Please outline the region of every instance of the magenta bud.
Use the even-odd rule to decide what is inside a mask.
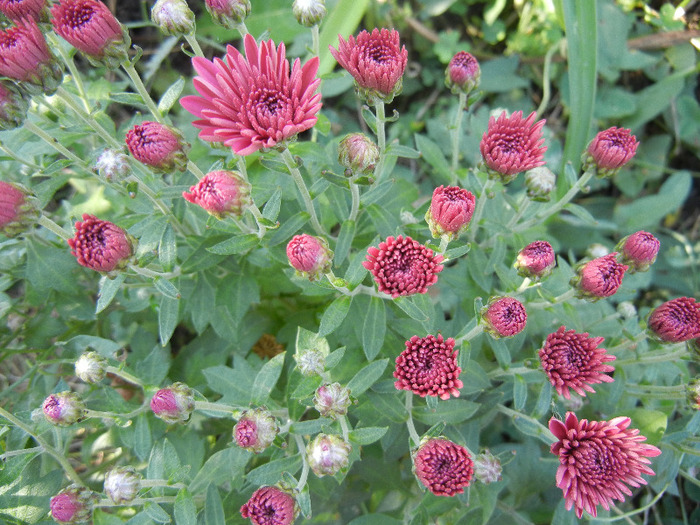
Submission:
[[[151,10],[151,20],[160,30],[164,35],[180,36],[193,34],[195,30],[195,16],[185,0],[157,0]]]
[[[243,505],[240,509],[241,516],[246,519],[250,518],[252,525],[291,525],[295,520],[299,512],[299,509],[293,496],[275,486],[265,486],[255,491],[247,503]]]
[[[136,242],[134,238],[121,228],[110,222],[101,220],[91,215],[83,214],[83,221],[75,223],[75,236],[67,241],[71,249],[71,253],[75,256],[80,265],[108,275],[113,272],[121,271],[127,266],[133,255]]]
[[[700,337],[700,304],[692,297],[681,297],[666,302],[652,311],[647,323],[649,330],[654,337],[662,342],[675,343],[692,340]]]
[[[461,50],[452,57],[445,72],[445,85],[455,94],[462,92],[468,95],[479,86],[481,74],[479,63],[475,57],[469,53]]]
[[[582,162],[585,170],[595,170],[597,177],[609,177],[614,175],[634,157],[639,143],[629,129],[612,127],[598,133],[594,139],[589,143],[587,150],[582,157]]]
[[[230,215],[240,216],[247,206],[251,204],[250,193],[251,187],[238,172],[232,171],[219,170],[208,173],[194,186],[190,188],[189,192],[183,192],[183,196],[187,201],[198,205],[218,219],[223,219]]]
[[[333,253],[329,248],[327,243],[324,239],[306,234],[303,234],[294,236],[287,246],[286,251],[289,263],[293,268],[303,276],[313,281],[319,278],[331,269]]]
[[[214,22],[229,29],[235,29],[240,24],[250,15],[251,9],[251,5],[250,0],[205,0],[205,6],[212,18]]]
[[[49,395],[42,404],[42,408],[45,418],[51,423],[58,426],[69,426],[85,419],[86,413],[86,408],[83,402],[76,393],[68,391],[58,393]]]
[[[519,333],[525,328],[527,321],[527,316],[525,308],[521,302],[511,297],[498,297],[490,299],[489,304],[482,309],[480,314],[482,322],[484,326],[484,331],[496,338],[513,336]]]
[[[435,495],[451,497],[464,492],[464,488],[469,486],[474,472],[472,459],[466,448],[446,439],[440,438],[435,438],[424,441],[413,456],[414,468],[415,475],[423,485]]]
[[[9,183],[0,180],[0,233],[8,237],[14,237],[27,230],[31,225],[35,224],[40,214],[39,207],[35,198],[31,196],[29,191],[19,184]]]
[[[618,244],[616,248],[620,253],[619,256],[620,262],[629,266],[629,272],[631,273],[648,271],[650,265],[655,262],[660,246],[659,240],[650,233],[643,231],[639,231],[623,238]]]
[[[189,418],[195,406],[194,395],[193,390],[180,381],[166,388],[158,390],[151,400],[150,405],[151,409],[155,415],[167,423],[171,424],[178,423],[185,423]]]
[[[133,157],[140,162],[152,168],[156,171],[166,173],[174,170],[185,171],[188,161],[186,153],[189,149],[189,144],[185,142],[181,133],[173,127],[151,121],[146,121],[133,127],[126,133],[126,144]]]
[[[434,189],[430,207],[424,216],[434,239],[445,235],[449,241],[458,237],[468,229],[475,207],[475,196],[470,192],[456,186],[440,186]]]
[[[75,373],[82,381],[93,384],[101,381],[106,376],[106,368],[108,364],[106,359],[94,351],[90,351],[82,354],[75,363]]]
[[[316,391],[314,399],[314,405],[317,411],[324,417],[329,417],[335,419],[339,416],[347,415],[347,410],[351,402],[349,389],[336,382],[331,384],[321,385]]]
[[[608,297],[616,293],[622,283],[623,278],[628,266],[621,264],[617,261],[617,251],[581,264],[577,266],[577,276],[571,279],[570,284],[576,288],[576,297],[594,302],[602,298]]]
[[[362,174],[371,175],[374,171],[380,156],[379,147],[368,137],[362,133],[353,133],[345,136],[340,142],[338,148],[338,160],[341,165],[354,174]]]
[[[547,241],[535,241],[523,248],[518,255],[514,266],[522,277],[529,278],[534,281],[538,281],[548,276],[556,264],[555,255],[552,246]]]
[[[476,456],[474,460],[474,475],[481,483],[488,484],[501,481],[502,467],[498,458],[496,457],[487,449],[482,453]]]
[[[334,435],[318,434],[307,446],[306,450],[307,458],[309,465],[312,470],[318,477],[322,477],[326,475],[333,475],[348,467],[349,455],[352,449],[351,445],[345,441],[340,436]]]
[[[276,420],[269,411],[263,408],[258,408],[245,411],[234,427],[233,432],[233,437],[236,444],[240,447],[255,453],[260,453],[270,446],[273,442],[279,431],[278,425]]]
[[[133,467],[118,467],[111,470],[106,474],[104,482],[104,492],[112,502],[118,505],[124,504],[132,501],[138,493],[141,487],[141,474],[137,473]]]
[[[57,522],[63,524],[68,524],[85,523],[90,521],[92,517],[93,508],[99,499],[98,495],[86,488],[73,484],[52,497],[50,501],[50,509],[51,517]]]

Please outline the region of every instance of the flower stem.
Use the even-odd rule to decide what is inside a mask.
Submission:
[[[457,171],[459,156],[459,141],[461,133],[461,127],[463,116],[467,103],[467,95],[463,92],[460,91],[457,109],[451,131],[452,147],[451,172],[451,185],[455,185],[457,182]]]
[[[171,272],[158,272],[145,268],[139,267],[133,264],[129,264],[128,267],[133,271],[138,274],[148,277],[155,278],[161,278],[168,279],[180,276],[181,274],[179,267]]]
[[[359,186],[350,180],[350,188],[352,200],[350,216],[347,218],[351,221],[355,221],[359,212],[360,199],[360,195]]]
[[[441,238],[439,247],[438,252],[439,250],[439,254],[444,255],[446,251],[450,241],[448,236],[446,235],[442,235]]]
[[[161,479],[143,479],[140,481],[140,485],[142,488],[153,487],[160,487],[180,489],[187,487],[184,483],[171,483],[167,480]]]
[[[163,496],[165,497],[143,498],[136,498],[130,501],[126,505],[131,506],[141,506],[150,503],[163,503],[165,504],[174,503],[177,497],[171,496]],[[102,499],[97,502],[95,506],[98,507],[111,507],[122,506],[126,504],[120,503],[114,503],[110,500],[106,499]]]
[[[52,33],[47,33],[46,36],[47,41],[51,44],[52,49],[56,50],[59,54],[69,70],[83,104],[85,111],[90,112],[90,104],[87,98],[86,92],[80,74],[75,65],[73,58],[64,52],[60,44]]]
[[[556,297],[551,301],[530,303],[528,305],[528,309],[535,309],[546,308],[565,301],[569,299],[574,297],[575,293],[575,289],[571,288],[565,292],[560,295]]]
[[[27,119],[24,123],[24,128],[33,133],[61,154],[75,163],[83,169],[88,170],[83,160],[78,157],[63,146],[60,143],[56,138],[52,137],[42,129],[37,126]]]
[[[471,241],[474,241],[480,225],[479,223],[485,206],[486,201],[488,198],[488,193],[491,189],[494,183],[494,180],[489,178],[485,183],[479,196],[474,214],[470,223],[472,225],[471,230]]]
[[[123,145],[110,135],[108,131],[99,124],[91,115],[84,111],[74,102],[72,95],[62,87],[59,87],[55,94],[70,107],[82,121],[95,130],[102,139],[113,148],[120,150],[122,149]]]
[[[42,214],[38,220],[38,224],[48,229],[57,235],[65,240],[67,240],[73,237],[67,230],[57,224],[46,216]]]
[[[14,450],[8,451],[0,455],[0,461],[6,461],[8,458],[20,455],[29,454],[43,451],[43,447],[33,447],[31,448]]]
[[[529,288],[531,283],[532,283],[531,279],[526,277],[521,284],[515,291],[514,294],[519,294],[523,292],[528,288]]]
[[[374,173],[377,180],[381,180],[386,154],[386,136],[385,123],[386,121],[384,101],[378,97],[375,97],[374,101],[376,116],[376,128],[378,147],[380,154],[379,159],[375,167]]]
[[[539,428],[541,433],[546,436],[549,437],[551,442],[556,441],[550,430],[541,423],[532,417],[517,411],[508,408],[501,404],[496,404],[497,410],[507,416],[514,418],[520,418],[524,419],[528,421]]]
[[[205,175],[196,164],[191,161],[188,161],[187,168],[197,179],[202,179]]]
[[[463,336],[456,339],[455,342],[455,346],[459,346],[465,341],[469,341],[475,337],[483,332],[483,325],[477,322],[477,323],[468,333]]]
[[[81,486],[84,486],[83,482],[65,457],[59,452],[52,447],[40,436],[33,433],[29,426],[1,407],[0,408],[0,416],[6,419],[29,435],[38,443],[41,448],[52,456],[60,465],[69,479],[73,482]]]
[[[262,223],[263,216],[258,208],[255,204],[251,203],[246,209],[252,214],[255,219],[256,223],[258,227],[257,237],[261,239],[264,237],[267,227]]]
[[[0,141],[0,151],[4,152],[7,156],[18,162],[35,170],[40,171],[43,169],[42,167],[29,161],[25,159],[21,158],[8,148]]]
[[[241,408],[233,406],[205,401],[195,401],[195,410],[204,410],[217,412],[232,413],[236,410]]]
[[[407,390],[405,400],[405,408],[407,412],[408,417],[406,422],[410,438],[413,442],[416,448],[420,445],[420,438],[416,431],[412,416],[413,400],[413,392]]]
[[[244,21],[242,21],[236,25],[236,28],[242,37],[245,37],[246,34],[249,34],[249,31]]]
[[[346,443],[349,443],[349,429],[347,420],[345,416],[341,416],[338,420],[341,427],[343,438]]]
[[[536,372],[537,370],[531,368],[523,367],[511,367],[513,368],[504,369],[498,368],[491,371],[486,375],[491,379],[501,376],[508,375],[522,374],[530,372]]]
[[[302,459],[302,473],[295,489],[296,492],[301,492],[306,484],[308,477],[309,469],[309,465],[306,456],[305,449],[305,445],[302,437],[298,434],[294,434],[294,438],[299,452]]]
[[[529,199],[525,193],[520,200],[518,209],[516,213],[507,224],[506,229],[510,230],[515,226],[522,217],[525,212],[529,207],[531,202],[532,202],[530,198]]]
[[[316,213],[312,200],[301,174],[291,153],[286,145],[282,151],[281,155],[301,194],[306,209],[310,215],[311,224],[314,230],[320,235],[325,236],[326,234],[319,222]]]
[[[129,61],[122,63],[122,67],[128,75],[136,89],[151,113],[159,123],[163,123],[163,118],[159,110],[151,97],[142,81],[140,76],[133,65]]]
[[[320,53],[320,49],[319,28],[318,24],[314,24],[311,28],[312,42],[312,52],[314,56],[318,57]]]
[[[143,383],[141,379],[121,369],[114,367],[110,365],[105,368],[106,373],[113,375],[127,382],[140,387],[143,387]]]
[[[684,346],[674,352],[669,353],[668,351],[664,351],[632,359],[621,360],[617,360],[614,362],[615,366],[619,366],[631,364],[646,364],[664,362],[672,362],[675,358],[683,357],[688,355],[687,349]]]
[[[197,56],[204,57],[204,54],[196,38],[195,34],[186,34],[184,36],[186,40]]]

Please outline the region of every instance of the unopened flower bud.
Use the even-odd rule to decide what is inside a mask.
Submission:
[[[550,200],[550,195],[556,185],[556,176],[547,166],[539,166],[527,171],[525,175],[525,183],[528,191],[527,192],[528,197],[535,201],[546,202]]]
[[[255,453],[259,453],[263,451],[272,444],[279,431],[278,425],[276,420],[268,410],[263,408],[258,408],[245,411],[238,421],[233,430],[233,437],[236,444],[240,447]]]
[[[314,399],[314,405],[317,411],[324,417],[330,417],[335,419],[339,416],[345,415],[351,402],[349,389],[336,382],[331,384],[321,385],[316,391]]]
[[[301,374],[305,376],[320,375],[325,371],[325,358],[324,354],[316,350],[308,350],[300,354],[294,354],[297,361],[297,367]]]
[[[589,143],[587,150],[582,157],[582,163],[585,171],[594,170],[598,177],[609,177],[614,175],[634,157],[639,143],[629,129],[612,127],[598,133],[594,139]]]
[[[621,263],[629,265],[629,272],[631,273],[648,271],[650,265],[655,262],[660,246],[659,240],[650,233],[643,231],[638,231],[622,239],[618,244],[616,248],[620,253],[619,257]]]
[[[525,308],[521,302],[511,297],[498,297],[490,300],[488,304],[481,311],[481,321],[484,326],[484,331],[496,338],[513,336],[519,333],[525,328],[527,321],[527,316]]]
[[[700,379],[694,379],[688,384],[687,389],[687,399],[689,407],[693,410],[700,410]]]
[[[195,406],[194,395],[193,390],[180,381],[166,388],[157,391],[151,400],[150,407],[154,414],[165,422],[170,424],[187,422]]]
[[[7,130],[17,128],[23,124],[27,114],[28,106],[28,101],[26,96],[9,82],[0,82],[0,130]]]
[[[58,393],[49,395],[42,404],[42,408],[45,418],[51,423],[58,426],[69,426],[83,420],[86,414],[86,408],[83,402],[76,393],[68,391]]]
[[[81,380],[92,384],[101,381],[106,375],[107,360],[96,352],[91,351],[82,354],[75,363],[75,373]]]
[[[323,0],[294,0],[293,7],[293,13],[299,23],[306,27],[310,27],[319,24],[326,14],[325,1]]]
[[[477,455],[474,461],[474,475],[479,481],[485,484],[501,481],[502,468],[499,460],[489,450],[485,450],[482,454]]]
[[[415,475],[424,486],[435,495],[451,497],[464,492],[464,488],[470,485],[474,472],[474,465],[471,456],[465,447],[443,438],[431,438],[423,441],[413,457]]]
[[[86,488],[73,484],[52,497],[50,501],[50,507],[51,517],[57,522],[63,524],[68,524],[85,523],[90,521],[92,517],[93,508],[99,499],[98,495]]]
[[[205,0],[205,7],[210,14],[214,22],[229,29],[234,29],[245,20],[251,11],[251,5],[250,0]]]
[[[624,301],[619,303],[617,307],[617,312],[625,319],[630,319],[637,316],[637,310],[635,306],[632,302],[628,301]]]
[[[124,504],[132,501],[138,493],[141,487],[141,474],[137,473],[133,467],[118,467],[111,470],[106,474],[104,482],[104,492],[112,502],[118,505]]]
[[[38,22],[42,21],[44,22],[48,21],[48,12],[46,0],[0,0],[0,12],[12,21],[19,22],[28,19]]]
[[[675,343],[687,341],[700,337],[700,303],[690,297],[681,297],[666,302],[652,311],[647,322],[648,328],[652,335],[658,340],[662,342]]]
[[[243,518],[251,520],[252,525],[292,525],[298,515],[300,510],[294,498],[290,493],[274,486],[264,486],[255,491],[250,498],[240,509],[240,513]]]
[[[126,133],[126,144],[131,154],[140,162],[160,172],[169,172],[174,170],[185,171],[188,161],[186,153],[190,147],[180,132],[173,127],[151,121],[146,121],[136,125]]]
[[[286,251],[289,263],[298,273],[312,281],[316,280],[329,271],[332,263],[333,253],[324,239],[306,234],[303,234],[294,236],[287,246]]]
[[[523,248],[519,253],[514,266],[517,270],[520,276],[532,279],[534,281],[538,281],[548,276],[556,264],[555,254],[551,245],[545,241],[535,241]]]
[[[617,253],[615,252],[578,265],[576,270],[578,275],[571,279],[570,284],[576,288],[576,297],[590,301],[596,301],[601,298],[609,297],[616,293],[622,283],[623,278],[628,266],[620,264],[617,260]]]
[[[475,209],[475,197],[471,192],[456,186],[439,186],[434,190],[430,206],[424,217],[434,238],[445,236],[450,241],[458,237],[467,230]]]
[[[479,86],[481,74],[479,63],[475,57],[469,53],[461,50],[452,57],[445,72],[445,85],[455,94],[462,92],[468,95]]]
[[[354,174],[360,173],[369,175],[373,173],[380,156],[379,147],[368,137],[362,133],[353,133],[347,135],[340,141],[338,151],[338,160],[341,165]]]
[[[101,177],[108,181],[121,181],[129,172],[128,157],[123,153],[117,150],[105,149],[99,156],[95,165],[95,168]]]
[[[187,201],[198,205],[218,219],[223,219],[230,215],[240,216],[251,202],[250,195],[251,186],[238,172],[221,170],[208,173],[194,186],[190,188],[189,192],[183,192],[183,196]]]
[[[179,36],[192,34],[195,30],[195,16],[185,0],[158,0],[154,5],[151,11],[151,20],[160,30],[165,35]]]
[[[40,214],[39,207],[35,198],[30,195],[29,191],[22,186],[17,184],[0,181],[0,233],[8,237],[13,237],[27,230],[31,225],[35,224]]]
[[[71,253],[75,256],[80,265],[108,275],[123,270],[127,266],[133,255],[136,242],[134,238],[121,228],[110,222],[101,220],[92,215],[84,214],[82,220],[75,224],[75,236],[67,241],[71,249]]]
[[[350,444],[343,440],[340,436],[334,435],[318,434],[307,446],[306,452],[309,465],[312,470],[317,476],[322,477],[326,475],[334,475],[348,466],[348,458],[352,448]]]

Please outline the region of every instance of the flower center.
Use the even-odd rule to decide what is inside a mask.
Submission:
[[[18,37],[16,28],[12,28],[0,33],[0,48],[5,48],[5,49],[14,47],[20,39]]]
[[[283,103],[280,99],[279,92],[267,89],[263,89],[259,92],[256,104],[257,108],[263,112],[267,116],[273,116],[277,114],[278,110],[282,107]]]
[[[364,55],[369,59],[378,64],[384,64],[391,61],[394,54],[390,48],[380,43],[371,43],[366,46]]]
[[[94,10],[92,6],[85,4],[80,5],[74,5],[72,10],[65,13],[65,23],[73,29],[79,29],[90,22],[94,13]]]

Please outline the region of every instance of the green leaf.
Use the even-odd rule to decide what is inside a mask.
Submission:
[[[538,419],[542,417],[547,414],[551,405],[552,391],[552,384],[548,381],[543,381],[539,396],[532,414],[531,414],[534,418]]]
[[[191,494],[187,490],[183,488],[177,494],[174,505],[174,516],[176,525],[196,525],[197,521],[196,516],[196,508]]]
[[[515,374],[514,377],[513,393],[514,405],[515,410],[522,411],[526,405],[528,391],[527,390],[527,385],[523,377],[519,374]]]
[[[463,245],[455,248],[450,249],[445,252],[445,260],[452,260],[461,257],[469,252],[471,248],[471,243],[467,243]]]
[[[450,166],[442,151],[442,148],[437,144],[423,135],[417,133],[415,136],[416,145],[417,149],[421,152],[421,156],[434,168],[437,173],[433,173],[444,182],[448,182],[451,177],[451,171]]]
[[[437,409],[433,410],[426,406],[418,406],[413,408],[413,414],[416,419],[428,425],[434,425],[438,423],[455,424],[461,423],[468,420],[471,416],[475,414],[479,408],[481,404],[466,400],[453,398],[445,401],[439,401]]]
[[[314,350],[325,357],[329,354],[330,348],[326,339],[313,332],[298,326],[295,347],[297,356],[302,354],[310,350]]]
[[[255,405],[262,405],[266,403],[272,390],[277,382],[281,373],[286,353],[282,353],[277,355],[264,364],[254,380],[251,395],[251,402]]]
[[[159,333],[160,341],[162,346],[166,345],[170,339],[178,323],[179,301],[164,295],[161,297],[160,306],[158,311]]]
[[[272,221],[276,221],[280,212],[281,200],[282,193],[281,188],[278,187],[272,195],[266,202],[262,211],[262,216],[266,219]]]
[[[225,523],[225,515],[222,501],[218,490],[215,485],[211,484],[207,489],[204,512],[205,523],[217,524],[218,523]]]
[[[130,92],[119,92],[115,93],[110,93],[109,99],[114,102],[121,104],[130,105],[130,106],[146,108],[146,106],[142,98],[139,94]]]
[[[180,299],[181,295],[178,289],[168,280],[160,277],[154,279],[154,284],[156,289],[164,296],[175,300]]]
[[[290,430],[291,433],[303,435],[312,435],[321,432],[326,427],[332,424],[332,419],[322,417],[314,420],[297,422],[291,425]]]
[[[113,279],[103,276],[100,281],[99,286],[98,299],[95,313],[98,314],[107,308],[114,298],[116,294],[126,278],[126,274],[120,273]]]
[[[211,484],[218,485],[229,482],[232,486],[236,486],[242,482],[245,466],[252,454],[245,450],[238,447],[232,447],[214,453],[204,464],[191,483],[189,487],[193,494],[200,492]]]
[[[345,353],[345,347],[341,347],[330,353],[327,357],[325,361],[326,369],[329,370],[333,368],[340,363]]]
[[[384,341],[386,330],[386,311],[383,299],[375,297],[370,297],[369,306],[367,309],[362,332],[362,342],[364,351],[368,361],[372,362],[381,349]]]
[[[510,419],[516,428],[521,432],[527,435],[537,438],[548,446],[552,444],[552,436],[550,431],[540,423],[536,422],[533,418],[516,416]]]
[[[383,238],[394,235],[400,224],[399,218],[396,214],[391,212],[384,207],[377,204],[373,204],[366,207],[366,210],[378,234]]]
[[[32,236],[26,238],[27,261],[26,266],[26,279],[39,294],[45,294],[50,290],[56,290],[61,292],[70,293],[76,291],[76,285],[71,275],[73,269],[77,267],[76,259],[71,256],[68,249],[60,249],[53,246],[38,243]]]
[[[167,114],[172,107],[179,98],[185,86],[185,79],[181,76],[168,88],[161,98],[158,104],[158,109],[163,115]]]
[[[322,381],[321,377],[317,375],[313,375],[311,376],[303,376],[298,384],[291,393],[291,398],[298,400],[310,397],[320,385]]]
[[[145,514],[147,514],[149,518],[158,523],[170,523],[172,520],[170,516],[161,506],[156,503],[149,502],[144,505],[144,510]]]
[[[224,396],[220,401],[222,403],[238,405],[245,405],[249,404],[253,381],[251,375],[244,370],[231,368],[226,366],[218,366],[207,368],[202,371],[209,387]]]
[[[352,301],[352,297],[343,295],[335,299],[326,309],[321,319],[318,335],[321,336],[325,336],[331,333],[337,328],[338,328],[347,315]]]
[[[347,385],[353,397],[357,397],[363,393],[373,385],[382,375],[390,359],[381,359],[367,365],[357,372]]]
[[[597,220],[588,210],[583,207],[573,203],[569,203],[564,206],[564,209],[570,212],[577,217],[586,225],[595,227],[599,225]]]
[[[660,411],[643,408],[635,408],[623,414],[632,420],[632,427],[640,429],[640,434],[646,436],[648,444],[658,445],[666,430],[668,421],[668,416],[664,413]]]
[[[421,152],[415,149],[405,146],[403,146],[397,143],[393,143],[389,145],[386,151],[386,155],[392,155],[398,157],[404,158],[415,159],[420,158]]]
[[[384,514],[367,514],[354,519],[347,525],[401,525],[403,522],[400,520],[391,517]]]
[[[288,472],[293,474],[301,468],[302,464],[301,456],[297,453],[296,455],[275,460],[267,463],[255,468],[247,473],[246,478],[246,482],[257,486],[272,485],[280,481],[283,472]]]
[[[346,220],[342,223],[334,251],[334,265],[338,266],[343,263],[343,262],[349,253],[352,242],[355,235],[356,225],[355,221]]]
[[[279,229],[275,231],[273,235],[271,235],[268,242],[268,246],[272,247],[284,242],[288,242],[294,234],[306,224],[310,220],[310,216],[306,211],[301,211],[286,220],[281,224]]]
[[[232,237],[220,243],[214,245],[205,249],[210,252],[219,255],[224,255],[241,254],[246,252],[259,245],[259,239],[256,234],[246,234],[248,235],[243,235]]]
[[[135,374],[147,385],[158,385],[166,378],[170,365],[170,354],[159,345],[155,345],[151,351],[146,357],[135,362],[134,367]]]
[[[0,522],[7,523],[4,518],[12,519],[8,522],[15,524],[35,523],[45,518],[48,512],[49,496],[55,494],[59,491],[64,475],[60,469],[54,469],[47,471],[41,467],[46,462],[32,453],[5,459],[0,470]],[[2,437],[4,442],[6,437]]]
[[[351,441],[360,445],[367,445],[377,441],[385,435],[389,427],[365,427],[363,428],[357,428],[349,433],[349,438]]]
[[[172,270],[177,260],[177,248],[175,234],[173,228],[169,222],[164,230],[159,243],[158,252],[159,261],[165,270],[168,271]]]
[[[137,457],[143,461],[150,455],[152,446],[152,440],[148,417],[146,414],[140,414],[136,419],[133,429],[133,441],[132,448]]]

